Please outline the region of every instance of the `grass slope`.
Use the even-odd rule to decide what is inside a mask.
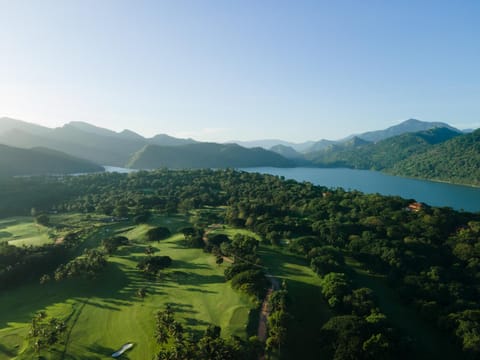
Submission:
[[[45,227],[34,222],[33,218],[29,217],[18,217],[14,218],[11,218],[0,220],[0,241],[7,241],[9,244],[19,246],[26,245],[26,246],[30,245],[37,246],[53,242],[48,235],[48,228]]]
[[[133,342],[136,346],[124,357],[130,359],[150,359],[157,349],[154,337],[154,314],[168,303],[177,311],[178,318],[183,321],[194,331],[202,331],[207,323],[220,324],[224,336],[234,335],[246,337],[246,329],[252,304],[247,297],[233,290],[224,281],[223,273],[225,265],[215,265],[215,257],[198,249],[183,248],[183,235],[175,234],[167,240],[152,244],[161,255],[169,255],[173,260],[171,268],[167,269],[159,280],[152,282],[139,273],[135,267],[139,259],[143,257],[146,244],[139,242],[129,247],[122,248],[113,256],[109,257],[107,269],[94,280],[73,279],[57,283],[53,282],[46,285],[31,284],[0,294],[0,359],[32,359],[35,355],[25,347],[29,324],[34,313],[45,309],[49,315],[68,317],[68,336],[65,344],[58,345],[53,352],[44,354],[47,359],[105,359],[126,342]],[[106,233],[137,235],[139,239],[148,226],[134,227],[130,224],[116,224],[97,229],[87,242],[91,245],[99,244],[100,240]],[[156,218],[154,224],[169,222],[172,228],[180,227],[184,224],[179,218],[163,219]],[[142,287],[146,287],[149,295],[143,300],[136,296],[136,291]]]
[[[287,359],[291,358],[304,359],[318,359],[318,335],[323,324],[333,315],[323,299],[321,292],[320,279],[311,269],[307,261],[303,258],[285,251],[270,247],[262,246],[259,253],[263,262],[268,269],[267,272],[282,281],[286,281],[290,300],[288,312],[293,316],[288,326],[288,338],[286,348],[282,350],[282,356]]]

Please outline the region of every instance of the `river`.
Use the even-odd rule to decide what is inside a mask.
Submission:
[[[383,195],[397,195],[409,199],[413,199],[434,206],[447,206],[455,209],[476,212],[480,211],[480,188],[449,184],[394,176],[374,171],[337,168],[282,168],[261,167],[257,168],[244,168],[240,170],[251,172],[256,172],[282,176],[288,179],[293,179],[301,182],[306,181],[315,184],[335,188],[340,187],[346,190],[358,190],[367,193],[379,193]]]

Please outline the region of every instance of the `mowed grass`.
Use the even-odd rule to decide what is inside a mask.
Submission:
[[[258,252],[266,273],[286,283],[290,300],[288,310],[292,317],[288,327],[288,341],[282,352],[283,358],[318,359],[318,353],[319,331],[323,325],[333,314],[323,299],[321,292],[320,279],[318,275],[314,273],[306,259],[281,248],[261,245]],[[225,234],[232,238],[237,234],[246,235],[261,240],[259,235],[245,229],[232,228],[228,226],[221,226],[212,230],[211,234]]]
[[[52,352],[42,354],[48,359],[105,359],[127,342],[132,342],[136,345],[122,358],[129,359],[151,359],[158,349],[154,339],[155,313],[170,304],[176,312],[178,317],[191,331],[202,332],[209,323],[221,326],[223,336],[237,335],[245,338],[249,314],[253,305],[247,296],[233,290],[224,280],[223,271],[227,265],[216,265],[214,256],[199,249],[184,248],[183,235],[175,234],[167,240],[151,243],[158,251],[156,255],[169,255],[173,260],[172,266],[163,272],[160,278],[154,281],[148,279],[135,268],[137,263],[144,255],[145,243],[138,243],[119,249],[114,256],[109,257],[107,269],[94,280],[73,279],[60,282],[53,282],[43,285],[31,284],[0,294],[0,359],[31,359],[36,357],[25,345],[30,321],[35,312],[45,309],[49,315],[68,318],[68,329],[65,342],[56,346]],[[113,224],[99,229],[87,242],[91,245],[98,244],[103,236],[114,233],[141,238],[149,226],[163,224],[174,230],[184,226],[184,219],[177,218],[163,219],[155,218],[152,225]],[[141,300],[136,294],[140,287],[147,288],[147,297]]]
[[[288,327],[288,336],[287,343],[282,352],[284,358],[309,359],[319,359],[318,348],[319,332],[324,323],[333,315],[329,307],[324,301],[321,293],[320,278],[311,269],[308,262],[302,257],[291,253],[285,250],[268,246],[261,246],[259,253],[263,264],[267,267],[266,271],[273,276],[279,279],[286,282],[289,298],[289,305],[288,310],[292,317]]]
[[[37,246],[53,242],[54,241],[48,237],[48,228],[35,223],[33,217],[16,217],[0,220],[0,241],[7,241],[9,244],[17,246],[30,245]]]

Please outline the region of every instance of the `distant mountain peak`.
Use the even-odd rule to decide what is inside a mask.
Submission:
[[[391,126],[383,130],[371,131],[356,135],[358,137],[364,140],[373,142],[377,142],[388,138],[406,133],[411,133],[415,132],[424,131],[435,128],[446,128],[456,132],[461,133],[461,130],[457,129],[446,123],[440,122],[428,122],[419,120],[417,119],[411,118],[396,125]]]
[[[15,119],[7,117],[0,117],[0,134],[2,134],[14,130],[19,130],[27,132],[38,135],[44,134],[52,130],[50,128],[20,120]]]
[[[126,138],[138,140],[145,140],[145,138],[139,134],[133,131],[126,129],[125,129],[119,133],[118,134],[118,135],[123,137]]]
[[[96,126],[86,122],[80,121],[72,121],[63,126],[65,127],[73,127],[82,131],[91,133],[104,136],[114,136],[119,134],[117,132],[108,129]]]

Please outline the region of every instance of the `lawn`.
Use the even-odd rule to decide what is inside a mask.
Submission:
[[[312,271],[308,263],[304,258],[291,253],[285,250],[268,246],[262,246],[259,252],[262,262],[266,265],[268,273],[279,279],[286,282],[290,301],[288,311],[293,316],[288,326],[288,342],[282,352],[285,358],[311,359],[318,359],[318,335],[322,326],[332,315],[328,306],[324,301],[321,293],[320,280],[318,276]]]
[[[297,357],[301,359],[318,359],[318,334],[322,326],[333,315],[330,309],[324,301],[321,293],[320,278],[311,269],[308,262],[304,257],[293,254],[281,248],[262,245],[259,250],[259,255],[267,273],[281,280],[285,280],[289,294],[289,311],[292,317],[288,327],[288,343],[282,351],[284,358]],[[225,226],[210,231],[215,234],[225,234],[232,238],[237,233],[261,239],[258,235],[246,229],[238,229]]]
[[[169,255],[173,260],[172,266],[156,281],[147,280],[135,267],[139,258],[143,257],[146,244],[141,242],[119,249],[114,256],[109,257],[107,269],[94,280],[75,279],[49,283],[43,286],[36,284],[26,285],[0,294],[0,359],[32,359],[35,355],[27,349],[25,340],[33,313],[45,309],[48,314],[68,319],[68,329],[65,342],[56,347],[53,352],[44,354],[47,359],[105,359],[127,342],[132,342],[136,345],[122,359],[151,359],[157,349],[154,339],[154,314],[170,303],[177,313],[177,317],[193,331],[203,331],[208,323],[220,325],[224,336],[236,335],[245,338],[249,314],[253,305],[247,297],[231,289],[230,285],[224,282],[223,272],[226,265],[217,265],[213,256],[198,249],[184,248],[183,235],[175,234],[167,240],[152,243],[160,255]],[[149,226],[136,226],[126,223],[106,225],[94,231],[86,243],[92,246],[98,245],[102,236],[109,234],[123,234],[139,240]],[[157,217],[152,220],[154,225],[164,224],[174,231],[185,224],[184,218],[165,218],[161,220]],[[135,294],[140,287],[147,287],[147,296],[143,300]]]
[[[11,218],[0,220],[0,241],[7,241],[9,244],[18,246],[27,245],[32,245],[37,246],[52,242],[54,241],[48,237],[48,228],[35,223],[33,217],[17,217],[15,218]]]

